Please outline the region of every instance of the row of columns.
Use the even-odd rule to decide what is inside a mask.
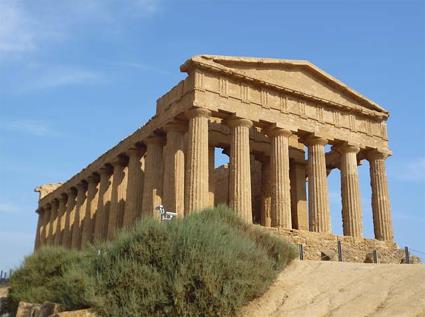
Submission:
[[[209,147],[208,131],[209,109],[195,108],[187,113],[188,122],[175,122],[164,127],[167,135],[165,144],[164,138],[154,136],[143,140],[144,147],[136,146],[128,150],[125,156],[120,156],[101,168],[88,178],[42,207],[37,232],[36,247],[45,244],[61,245],[72,248],[80,248],[88,242],[103,239],[114,239],[117,229],[133,224],[139,216],[152,215],[155,207],[163,203],[168,210],[173,210],[182,215],[213,205],[214,199],[212,173],[214,169],[214,148]],[[302,226],[303,220],[291,214],[291,178],[300,179],[299,175],[290,175],[289,140],[292,131],[275,127],[266,131],[271,140],[270,159],[264,159],[262,164],[263,196],[261,223],[266,226],[307,229]],[[251,179],[249,132],[253,122],[242,118],[232,118],[225,121],[231,132],[230,151],[229,204],[245,221],[252,222]],[[309,230],[317,232],[331,232],[325,153],[326,140],[316,137],[302,138],[308,149],[308,188]],[[341,155],[341,185],[344,235],[360,237],[362,232],[360,193],[357,166],[357,154],[360,148],[350,145],[335,147]],[[376,239],[392,241],[392,227],[385,166],[385,154],[372,151],[368,157],[370,164],[373,215]],[[302,169],[292,168],[292,173],[302,173]]]

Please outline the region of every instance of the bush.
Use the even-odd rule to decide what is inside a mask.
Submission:
[[[144,219],[130,230],[121,232],[114,241],[98,244],[83,252],[70,251],[60,248],[42,248],[33,255],[27,258],[21,268],[15,272],[11,280],[10,297],[15,307],[20,300],[41,303],[45,301],[59,302],[69,309],[91,307],[101,315],[106,317],[137,316],[228,316],[235,315],[239,308],[265,291],[282,268],[297,255],[295,249],[285,241],[265,231],[245,223],[233,212],[225,206],[219,206],[172,222],[160,223],[153,219]]]
[[[36,303],[42,303],[46,301],[57,302],[62,303],[67,309],[74,309],[87,307],[88,303],[84,300],[88,287],[80,287],[74,284],[74,287],[70,287],[70,279],[65,276],[76,266],[80,267],[88,255],[84,253],[57,247],[43,247],[31,256],[25,258],[23,265],[12,274],[10,281],[10,288],[8,297],[9,311],[16,311],[19,301],[24,301]],[[73,299],[78,296],[78,300]]]
[[[140,222],[133,230],[123,233],[113,242],[98,246],[102,255],[94,259],[92,274],[96,274],[96,296],[93,302],[95,310],[104,316],[224,316],[234,315],[240,307],[266,290],[277,274],[285,265],[295,257],[296,251],[283,240],[253,226],[245,223],[226,207],[221,206],[168,223],[162,224],[150,219]]]

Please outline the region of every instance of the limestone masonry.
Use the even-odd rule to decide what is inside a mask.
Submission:
[[[167,93],[158,99],[156,113],[147,123],[63,184],[50,184],[41,186],[36,189],[40,194],[35,249],[43,245],[58,245],[79,249],[96,240],[113,239],[118,229],[132,224],[139,218],[156,215],[154,208],[162,203],[168,211],[176,211],[180,216],[221,203],[228,204],[247,222],[299,233],[310,231],[320,233],[329,240],[331,231],[327,176],[333,169],[340,169],[343,229],[345,236],[364,245],[366,239],[362,238],[362,216],[358,166],[362,160],[369,160],[375,238],[394,250],[391,214],[385,165],[385,160],[391,153],[388,147],[387,126],[389,112],[307,61],[201,55],[188,60],[179,68],[188,75]],[[214,168],[214,150],[217,146],[230,156],[229,166]],[[326,144],[331,145],[331,150],[325,151]]]

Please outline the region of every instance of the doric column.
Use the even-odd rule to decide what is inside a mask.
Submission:
[[[310,231],[319,232],[331,232],[329,200],[325,153],[325,144],[327,144],[327,140],[317,137],[310,137],[305,140],[305,142],[308,148],[308,189],[309,223]]]
[[[357,154],[359,151],[358,147],[350,145],[339,146],[337,150],[341,153],[341,160],[340,164],[341,174],[341,184],[342,206],[343,229],[344,235],[349,236],[358,237],[362,237],[362,219],[361,202],[357,163]]]
[[[392,219],[391,212],[388,185],[386,173],[385,160],[388,155],[377,151],[369,152],[367,157],[370,165],[370,179],[372,194],[372,204],[373,218],[375,238],[379,240],[392,241],[393,237]]]
[[[58,199],[59,201],[58,211],[58,215],[56,229],[56,233],[54,243],[55,246],[61,246],[62,244],[62,240],[63,232],[65,227],[65,223],[67,195],[62,193]]]
[[[42,208],[37,208],[39,209],[35,212],[39,215],[38,216],[37,226],[35,238],[34,251],[36,251],[40,246],[40,239],[43,222],[42,214],[43,210]]]
[[[82,225],[86,209],[87,187],[87,182],[83,181],[77,184],[77,199],[76,203],[74,223],[72,229],[71,248],[76,249],[81,249],[81,245]]]
[[[213,146],[209,146],[209,156],[208,160],[209,168],[209,206],[214,208],[215,204],[215,181],[214,177],[215,171],[215,147]]]
[[[166,126],[167,138],[167,142],[164,151],[164,158],[163,193],[163,205],[167,211],[177,212],[179,217],[184,215],[184,178],[185,166],[184,143],[184,133],[187,129],[185,123],[173,123]]]
[[[74,224],[76,208],[76,202],[77,190],[74,188],[70,188],[66,193],[68,198],[67,201],[65,219],[65,225],[62,238],[62,246],[66,247],[67,248],[71,248],[72,244],[72,233]]]
[[[94,219],[95,224],[94,227],[94,241],[98,241],[106,239],[107,236],[108,218],[110,208],[112,187],[112,167],[108,165],[99,169],[100,180],[99,187],[99,195],[97,207],[96,212]]]
[[[87,243],[93,242],[94,222],[94,218],[96,213],[96,209],[98,204],[98,186],[100,178],[98,174],[92,174],[87,179],[88,181],[87,198],[85,214],[82,224],[81,243],[81,247],[84,248]]]
[[[309,230],[308,223],[308,215],[306,195],[306,168],[305,164],[299,163],[295,161],[290,161],[290,172],[291,194],[291,205],[292,221],[292,225],[294,229],[305,230]]]
[[[248,223],[252,223],[252,208],[251,185],[250,155],[249,136],[249,130],[252,126],[252,121],[238,118],[227,121],[227,123],[231,129],[230,165],[229,174],[229,206],[243,219]]]
[[[163,149],[164,141],[163,137],[153,136],[144,140],[147,147],[145,157],[145,169],[143,193],[142,210],[142,217],[151,216],[159,218],[157,212],[154,213],[155,208],[162,204],[163,175]]]
[[[53,245],[54,243],[56,232],[56,225],[58,213],[58,204],[59,204],[57,199],[53,199],[51,202],[51,207],[49,225],[47,237],[47,244],[49,245]]]
[[[48,241],[48,237],[50,224],[51,206],[52,205],[48,204],[43,207],[44,212],[43,213],[43,222],[40,239],[40,246],[44,246],[47,245]]]
[[[209,182],[208,171],[209,167],[208,160],[208,119],[211,114],[209,110],[201,108],[195,108],[187,113],[189,120],[189,126],[187,138],[187,158],[185,196],[185,212],[190,213],[194,211],[200,210],[208,206],[208,190]]]
[[[138,217],[141,213],[142,206],[143,190],[143,174],[141,164],[141,158],[145,151],[144,147],[135,146],[127,151],[129,157],[128,168],[128,180],[127,187],[126,200],[123,221],[123,227],[127,227],[133,225],[136,221]]]
[[[121,157],[118,157],[111,163],[113,167],[112,185],[111,200],[109,212],[107,231],[107,239],[111,240],[115,238],[116,231],[121,227],[122,223],[123,215],[125,207],[125,198],[127,186],[126,170],[127,160]]]
[[[261,172],[262,179],[261,188],[262,197],[261,208],[261,225],[268,227],[272,226],[271,225],[271,212],[272,190],[272,183],[271,166],[270,157],[263,156],[261,160],[262,165]]]
[[[272,191],[271,225],[274,227],[281,227],[289,229],[292,229],[291,213],[290,190],[289,163],[289,137],[292,133],[290,131],[280,128],[272,128],[268,133],[271,138],[272,148],[271,157]]]

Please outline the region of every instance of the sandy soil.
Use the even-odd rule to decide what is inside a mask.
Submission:
[[[262,297],[255,300],[242,310],[241,316],[263,317],[292,316],[306,316],[310,317],[321,316],[341,316],[345,317],[370,316],[425,316],[425,265],[419,264],[410,265],[388,264],[367,264],[309,261],[295,261],[280,274],[272,286]]]

